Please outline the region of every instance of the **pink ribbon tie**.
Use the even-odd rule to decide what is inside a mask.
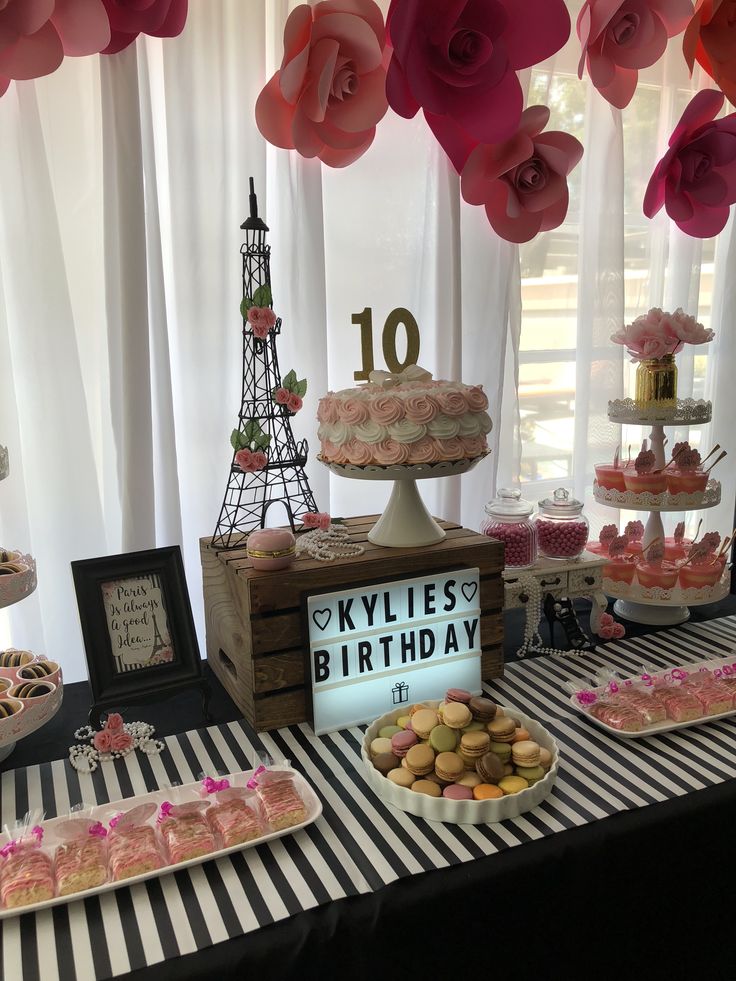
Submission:
[[[225,778],[218,781],[211,777],[206,777],[202,782],[202,786],[206,793],[211,794],[230,788],[230,782]]]
[[[258,782],[257,777],[261,774],[266,770],[265,766],[261,765],[254,771],[253,775],[246,785],[249,789],[254,790],[258,787]]]

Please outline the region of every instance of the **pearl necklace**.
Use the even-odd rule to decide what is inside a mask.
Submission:
[[[557,649],[544,646],[539,630],[542,613],[542,587],[537,577],[527,574],[519,576],[520,593],[529,596],[525,606],[526,618],[522,645],[517,652],[517,657],[522,658],[529,654],[556,654],[560,653]]]
[[[319,561],[332,561],[339,557],[356,556],[364,553],[364,547],[350,541],[350,534],[346,526],[331,524],[327,530],[317,529],[300,536],[297,540],[296,547],[297,555],[307,554]]]
[[[137,749],[149,756],[159,754],[166,748],[163,740],[153,738],[156,728],[145,722],[124,723],[123,729],[132,739],[131,745],[125,750],[102,753],[96,749],[93,742],[96,731],[89,725],[81,727],[75,731],[74,738],[82,741],[69,748],[69,762],[74,769],[83,773],[92,773],[97,769],[100,762],[106,762],[125,757]]]

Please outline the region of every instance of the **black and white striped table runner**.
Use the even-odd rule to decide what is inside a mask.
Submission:
[[[316,739],[305,724],[257,737],[245,723],[237,722],[169,737],[162,757],[130,756],[88,775],[78,775],[64,759],[2,774],[0,804],[4,823],[39,806],[50,818],[80,801],[98,803],[197,779],[201,774],[250,769],[262,749],[278,760],[287,758],[305,774],[323,799],[324,816],[308,829],[257,848],[106,895],[0,923],[0,959],[4,978],[28,981],[84,981],[108,978],[215,944],[336,899],[376,890],[398,878],[471,860],[607,816],[685,794],[736,777],[736,723],[724,721],[644,740],[626,741],[607,736],[571,711],[563,683],[571,679],[587,680],[593,671],[608,664],[624,674],[636,673],[643,663],[665,667],[735,652],[736,618],[732,617],[609,644],[601,654],[556,655],[509,665],[503,680],[488,687],[496,700],[536,717],[556,735],[563,761],[554,794],[537,809],[515,820],[488,826],[451,826],[425,822],[385,806],[366,786],[360,756],[361,729],[354,728]]]

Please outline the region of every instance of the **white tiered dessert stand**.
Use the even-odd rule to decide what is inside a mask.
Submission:
[[[491,452],[487,451],[472,459],[427,464],[386,466],[370,465],[362,466],[334,463],[317,457],[332,472],[340,476],[364,480],[394,481],[394,486],[385,510],[368,535],[368,540],[374,544],[386,547],[419,547],[438,543],[446,537],[446,533],[429,513],[418,491],[416,480],[461,475],[471,470]]]
[[[712,586],[695,589],[647,587],[619,582],[604,578],[603,585],[605,593],[616,598],[614,609],[619,616],[634,622],[662,626],[679,624],[690,618],[689,606],[704,605],[720,600],[730,592],[730,573],[726,567],[721,581]],[[602,488],[594,481],[593,493],[596,501],[612,508],[649,512],[642,543],[644,549],[655,539],[665,539],[662,512],[692,511],[713,507],[720,503],[721,487],[718,481],[710,480],[704,492],[678,495],[623,492]],[[712,403],[700,400],[679,399],[676,407],[643,409],[632,399],[609,401],[608,418],[615,423],[651,427],[649,438],[657,469],[665,467],[664,427],[701,425],[709,422],[712,415]]]
[[[18,741],[42,726],[54,716],[60,707],[63,697],[63,685],[60,669],[54,690],[48,695],[39,698],[26,700],[23,709],[14,715],[0,720],[0,763],[10,755]],[[31,556],[20,554],[12,559],[26,566],[25,571],[9,576],[0,576],[0,610],[19,602],[35,591],[37,583],[36,562]],[[0,480],[7,478],[10,470],[8,452],[5,447],[0,446]],[[0,680],[5,679],[14,684],[22,680],[15,669],[0,669]],[[41,659],[27,651],[27,656],[25,660],[29,664]]]

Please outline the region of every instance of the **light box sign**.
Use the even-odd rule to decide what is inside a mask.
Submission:
[[[317,734],[370,721],[400,705],[442,697],[447,687],[461,687],[477,693],[481,688],[480,595],[479,568],[459,570],[308,597],[307,605],[314,728]]]

